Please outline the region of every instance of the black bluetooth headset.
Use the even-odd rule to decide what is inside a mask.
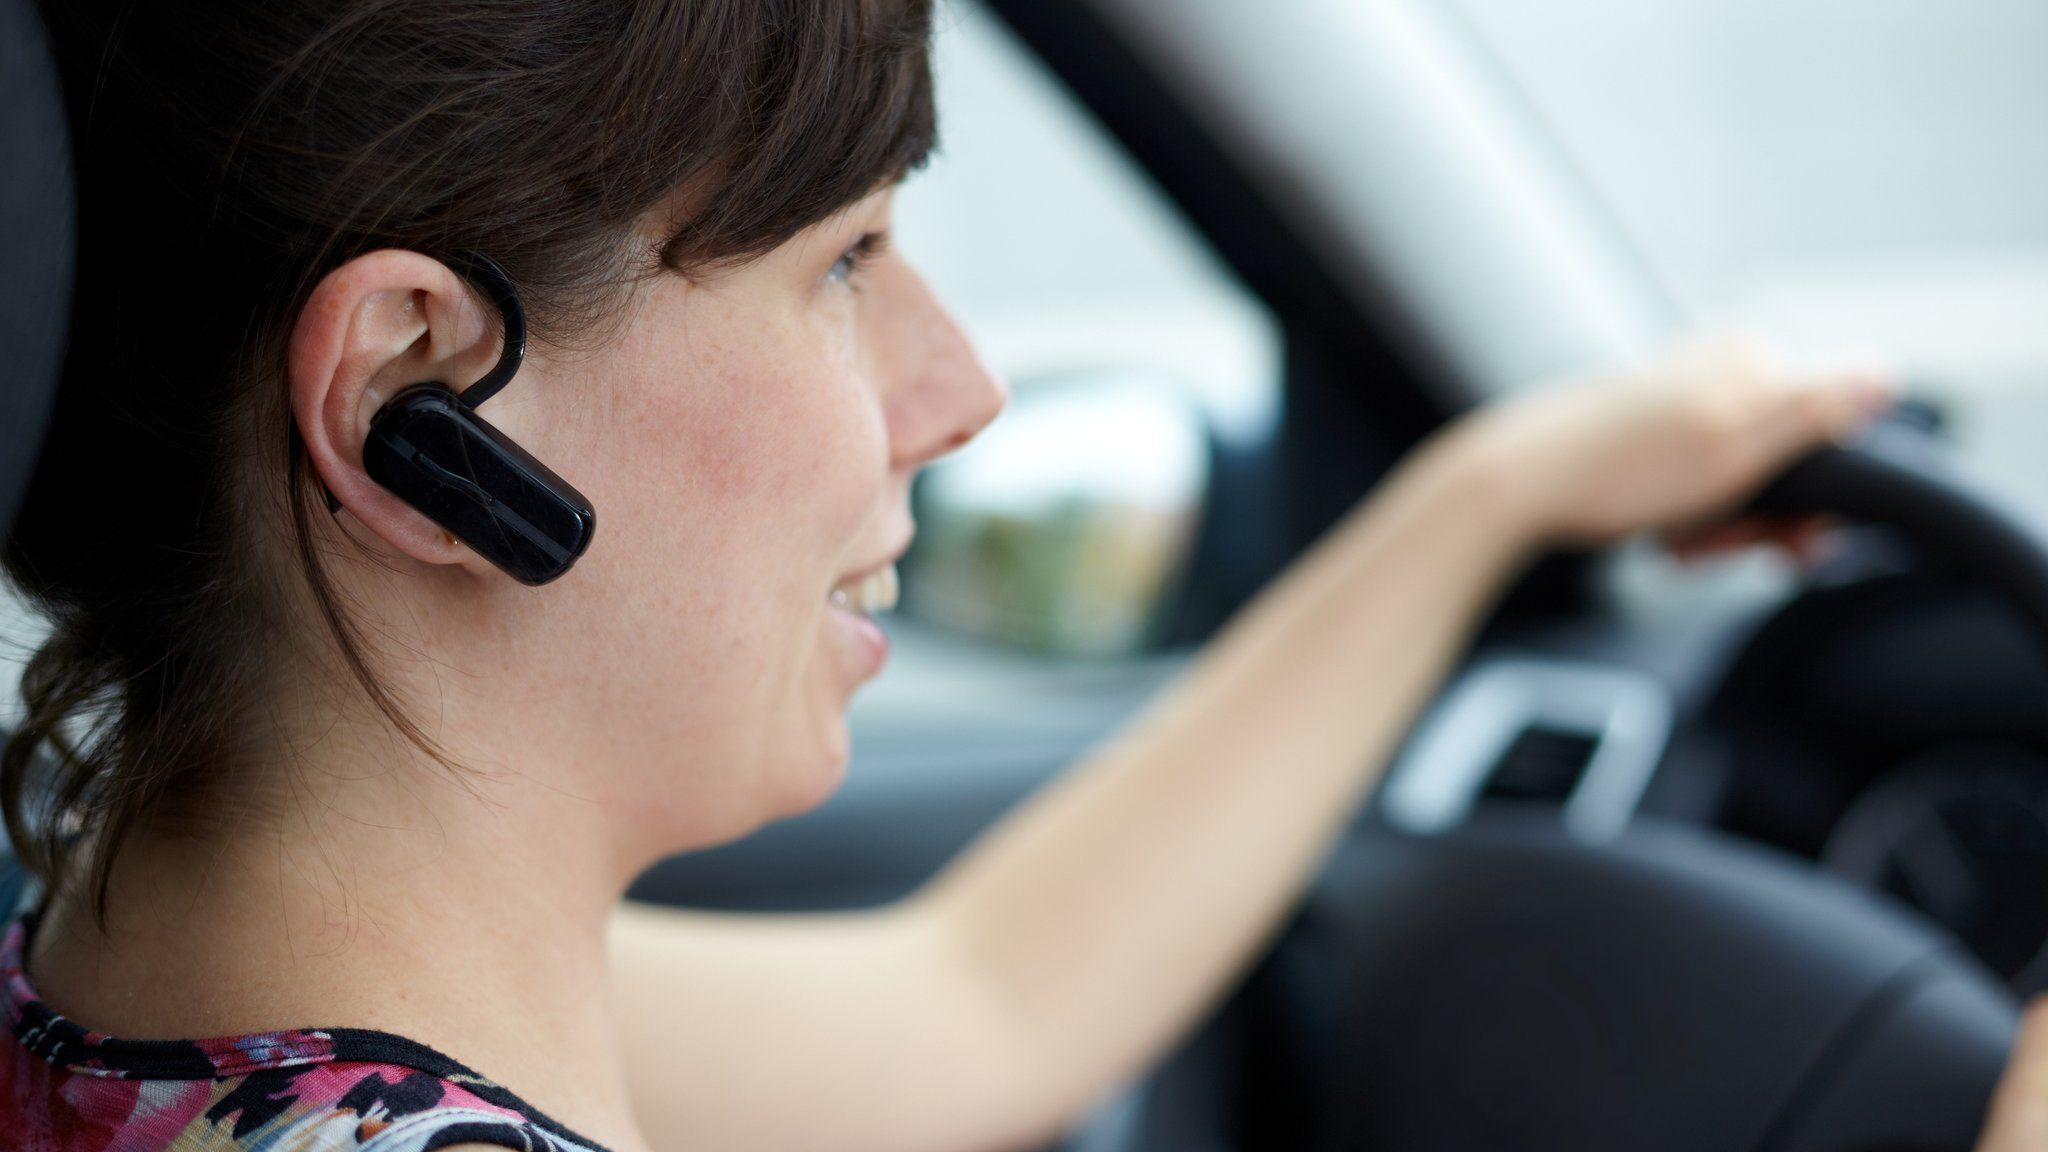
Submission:
[[[588,546],[594,529],[594,510],[586,497],[481,417],[475,410],[503,388],[520,369],[525,351],[526,323],[522,306],[507,275],[497,263],[477,252],[458,252],[450,266],[485,291],[500,312],[504,349],[491,371],[459,394],[442,381],[413,384],[392,397],[373,417],[363,452],[367,475],[507,573],[528,585],[542,585],[566,573]]]

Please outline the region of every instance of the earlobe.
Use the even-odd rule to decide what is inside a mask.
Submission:
[[[395,395],[412,385],[431,380],[472,380],[497,360],[497,339],[485,308],[463,281],[439,261],[413,251],[383,250],[360,256],[328,274],[314,289],[294,326],[288,356],[290,407],[314,473],[338,505],[371,536],[397,553],[424,564],[469,566],[482,573],[489,565],[439,525],[373,480],[365,470],[363,449],[375,414]]]

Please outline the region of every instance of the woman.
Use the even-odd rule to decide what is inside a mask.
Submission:
[[[1710,518],[1799,452],[1854,427],[1885,402],[1881,384],[1853,376],[1794,378],[1728,346],[1489,410],[1438,435],[1247,609],[1153,707],[908,901],[873,913],[767,918],[618,909],[627,881],[659,856],[729,840],[828,796],[846,763],[845,706],[887,655],[867,612],[891,603],[912,475],[992,420],[1005,394],[888,238],[891,187],[931,146],[927,0],[361,0],[346,7],[303,0],[55,0],[44,7],[66,69],[79,149],[82,248],[77,320],[60,411],[5,562],[54,627],[24,678],[29,717],[4,756],[9,832],[48,892],[0,951],[10,1025],[0,1130],[15,1149],[296,1149],[1011,1148],[1045,1138],[1172,1043],[1260,947],[1491,598],[1536,548]],[[534,340],[487,419],[588,497],[604,527],[566,576],[537,589],[512,578],[370,474],[374,418],[399,391],[428,380],[463,389],[507,356],[509,313],[467,251],[502,266]],[[1988,1147],[2039,1149],[2047,1065],[2028,1044]]]

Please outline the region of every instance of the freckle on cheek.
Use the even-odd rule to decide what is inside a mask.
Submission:
[[[743,459],[731,457],[720,457],[701,461],[701,478],[706,489],[718,495],[727,496],[744,491],[750,486],[749,463]]]

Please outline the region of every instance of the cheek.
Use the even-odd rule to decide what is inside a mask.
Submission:
[[[787,329],[782,337],[730,348],[712,348],[672,361],[681,370],[657,376],[624,421],[631,434],[630,454],[646,464],[638,476],[622,479],[635,515],[648,520],[649,558],[686,565],[725,595],[752,589],[767,595],[798,586],[817,595],[876,503],[887,472],[886,438],[880,414],[857,372],[830,344]]]
[[[716,773],[687,803],[701,806],[717,788],[738,821],[800,807],[830,788],[844,759],[843,698],[821,688],[823,598],[835,574],[876,542],[862,529],[884,509],[889,449],[882,414],[848,349],[825,333],[785,325],[748,341],[692,342],[691,332],[738,330],[701,320],[623,342],[602,388],[611,400],[592,420],[592,442],[577,452],[594,465],[578,480],[597,508],[598,530],[590,553],[571,576],[584,581],[594,612],[582,613],[586,634],[566,640],[587,654],[587,684],[604,687],[592,733],[630,734],[639,753],[660,766],[671,789],[676,771]],[[751,797],[751,814],[729,776],[736,771],[765,783],[772,795]]]

